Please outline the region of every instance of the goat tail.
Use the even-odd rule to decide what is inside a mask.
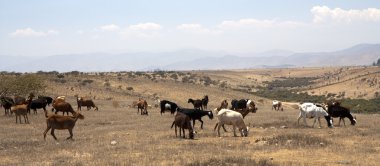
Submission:
[[[175,122],[173,122],[171,126],[172,129],[175,124]]]

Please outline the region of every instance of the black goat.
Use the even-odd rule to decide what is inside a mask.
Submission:
[[[188,103],[192,103],[194,107],[194,109],[198,109],[203,110],[202,102],[203,101],[198,99],[194,100],[190,98],[189,100],[188,98]]]
[[[54,98],[47,96],[38,96],[39,99],[45,99],[47,101],[47,105],[50,106],[51,103],[52,105],[53,99]]]
[[[189,131],[189,138],[192,139],[194,138],[193,126],[192,128],[190,120],[192,119],[187,115],[183,113],[179,112],[178,111],[172,124],[171,128],[173,128],[174,125],[175,127],[175,133],[177,138],[177,127],[179,127],[180,136],[181,138],[181,128],[183,133],[183,138],[185,138],[185,129],[188,129]]]
[[[203,109],[207,110],[207,106],[209,101],[208,95],[205,95],[203,99],[202,98],[202,103]]]
[[[45,115],[47,114],[46,107],[47,103],[46,99],[40,98],[33,100],[30,98],[29,99],[27,102],[28,102],[28,107],[27,111],[30,115],[30,109],[33,109],[35,115],[36,113],[37,115],[37,109],[41,109],[41,107],[44,111]]]
[[[231,101],[231,106],[232,104],[231,110],[233,110],[239,112],[245,117],[249,112],[256,113],[257,109],[256,105],[255,104],[252,100],[248,99],[244,99],[238,100],[235,99]]]
[[[339,117],[339,126],[342,119],[345,127],[345,123],[344,118],[346,118],[346,117],[351,121],[351,125],[355,125],[356,123],[356,118],[352,116],[349,109],[344,107],[340,106],[339,102],[338,104],[332,104],[327,106],[327,111],[330,117],[334,117],[335,118]]]
[[[10,115],[11,111],[11,106],[15,104],[14,103],[13,99],[9,97],[1,96],[0,98],[0,102],[3,107],[5,111],[5,115]]]
[[[160,100],[161,115],[166,111],[164,110],[170,110],[171,114],[174,114],[178,107],[179,106],[175,103],[167,100],[162,100],[161,102]]]
[[[199,120],[201,123],[201,129],[203,129],[203,121],[201,119],[203,116],[208,115],[210,119],[213,119],[213,115],[212,111],[206,111],[195,109],[189,109],[179,108],[177,111],[185,114],[189,116],[193,121],[193,129],[195,126],[195,120]]]

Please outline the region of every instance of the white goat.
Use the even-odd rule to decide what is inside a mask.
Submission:
[[[308,126],[306,120],[306,118],[314,118],[314,122],[312,127],[314,127],[315,124],[318,118],[319,125],[320,129],[321,127],[320,117],[323,117],[324,116],[327,122],[329,128],[333,127],[331,118],[329,115],[322,106],[318,106],[312,103],[304,103],[300,105],[299,106],[300,111],[298,119],[298,125],[300,119],[303,118],[304,124],[306,126]]]
[[[235,130],[236,127],[238,127],[239,133],[240,131],[242,137],[245,136],[245,137],[248,136],[249,127],[246,126],[244,122],[242,114],[238,112],[227,109],[222,109],[217,113],[218,121],[215,126],[214,129],[215,132],[217,126],[218,128],[218,135],[220,138],[220,129],[224,124],[229,125],[233,125],[234,136],[236,137],[237,136]]]

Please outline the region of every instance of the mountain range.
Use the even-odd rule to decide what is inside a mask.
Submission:
[[[57,71],[61,72],[76,71],[81,71],[85,72],[94,71],[140,71],[163,70],[208,70],[231,69],[266,68],[283,67],[311,67],[334,66],[345,66],[370,65],[380,58],[380,44],[360,44],[343,50],[328,52],[299,53],[283,50],[274,50],[262,53],[254,54],[234,54],[221,52],[192,49],[158,53],[132,53],[114,54],[104,53],[82,54],[58,55],[40,57],[20,56],[0,56],[1,62],[0,71],[31,72],[42,71]]]

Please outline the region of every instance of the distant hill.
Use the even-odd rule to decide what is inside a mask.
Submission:
[[[78,71],[113,71],[136,70],[146,71],[149,70],[191,70],[214,69],[235,69],[258,68],[295,67],[345,66],[352,65],[370,65],[380,57],[380,44],[361,44],[343,50],[332,52],[300,53],[294,53],[290,51],[280,50],[274,50],[256,54],[228,54],[224,52],[216,52],[192,49],[171,52],[155,53],[135,53],[113,54],[102,53],[86,54],[58,55],[44,57],[0,56],[1,62],[0,71],[35,72],[40,70],[45,71],[57,71],[64,72],[77,70]]]

